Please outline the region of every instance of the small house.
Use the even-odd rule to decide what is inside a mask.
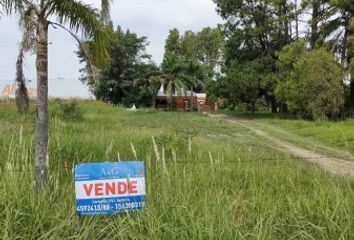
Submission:
[[[165,110],[175,109],[179,111],[189,111],[210,112],[218,110],[216,104],[207,102],[207,93],[196,93],[192,91],[185,91],[184,89],[169,96],[166,92],[163,85],[162,85],[160,89],[155,98],[155,105],[156,109]]]

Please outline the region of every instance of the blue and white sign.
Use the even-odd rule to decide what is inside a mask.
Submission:
[[[80,164],[75,167],[75,185],[77,212],[79,216],[82,215],[109,215],[122,212],[142,210],[144,206],[146,193],[145,178],[145,172],[144,163],[137,161],[133,162],[106,163],[100,163]]]

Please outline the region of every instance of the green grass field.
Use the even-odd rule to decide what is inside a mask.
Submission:
[[[53,101],[50,106],[50,183],[46,192],[40,195],[35,192],[33,184],[35,113],[33,108],[29,116],[22,117],[17,114],[14,103],[0,101],[0,239],[231,239],[354,239],[354,183],[343,177],[329,175],[318,167],[273,149],[264,141],[242,126],[215,119],[196,113],[156,112],[148,109],[137,112],[128,112],[122,108],[96,102],[79,102],[84,118],[71,120],[63,118],[57,103]],[[72,168],[75,163],[132,160],[144,160],[147,170],[147,203],[145,211],[102,217],[83,217],[80,229],[76,225]],[[350,137],[354,129],[349,122],[331,123],[302,122],[304,128],[296,127],[300,121],[257,118],[254,123],[271,131],[271,126],[279,126],[285,131],[341,149],[353,150]],[[329,134],[322,129],[331,129]],[[339,131],[343,132],[345,139],[340,135]]]

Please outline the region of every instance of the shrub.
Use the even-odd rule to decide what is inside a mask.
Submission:
[[[295,63],[294,69],[290,75],[290,79],[284,83],[284,96],[289,110],[300,117],[316,119],[321,119],[329,117],[333,117],[339,114],[340,110],[344,103],[343,71],[340,65],[336,62],[334,60],[330,53],[327,52],[323,49],[318,49],[303,53],[301,57]]]
[[[59,117],[65,120],[72,120],[70,121],[78,120],[82,120],[83,118],[83,113],[78,102],[74,100],[69,102],[65,102],[57,100],[55,101],[58,105],[58,106],[55,112]]]

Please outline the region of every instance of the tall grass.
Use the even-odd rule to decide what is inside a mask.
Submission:
[[[34,116],[19,118],[11,104],[0,106],[0,167],[0,239],[354,239],[354,225],[352,218],[354,211],[354,200],[353,183],[343,178],[331,176],[314,166],[276,151],[241,127],[194,114],[184,113],[156,113],[148,110],[130,114],[123,109],[92,102],[81,102],[85,119],[78,121],[64,120],[53,114],[51,119],[50,140],[50,181],[47,191],[40,195],[35,192],[33,186]],[[75,214],[72,167],[76,163],[137,159],[144,160],[147,170],[147,203],[145,211],[108,216],[82,217],[79,228]]]

